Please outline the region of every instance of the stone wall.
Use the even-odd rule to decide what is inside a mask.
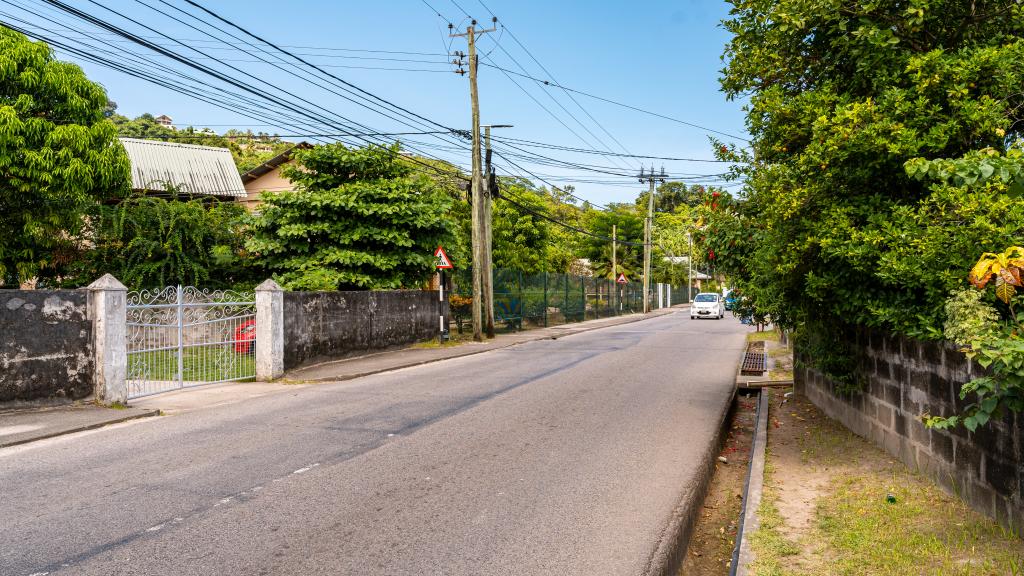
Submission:
[[[88,290],[0,290],[0,402],[25,401],[38,401],[82,398],[92,393],[94,381],[93,372],[92,326],[88,313]]]
[[[403,291],[294,292],[284,292],[283,312],[284,326],[284,369],[290,369],[319,360],[357,355],[409,344],[439,337],[439,312],[438,291]]]
[[[796,389],[831,417],[840,421],[855,433],[872,441],[913,468],[928,476],[948,491],[959,496],[975,509],[1008,525],[1024,528],[1024,415],[1009,414],[971,433],[962,427],[946,430],[927,429],[921,422],[921,414],[948,416],[955,413],[965,404],[958,395],[962,384],[981,375],[980,367],[970,361],[954,346],[947,343],[921,342],[906,338],[864,331],[854,336],[851,346],[858,360],[858,375],[863,383],[863,392],[848,394],[837,393],[836,386],[819,372],[806,366],[814,362],[797,347]]]

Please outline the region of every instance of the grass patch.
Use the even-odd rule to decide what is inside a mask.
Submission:
[[[776,342],[780,341],[781,337],[780,333],[774,329],[767,329],[760,332],[750,332],[746,334],[746,339],[748,342],[757,341],[769,341]]]
[[[232,346],[211,346],[187,348],[182,351],[182,379],[186,381],[202,382],[234,379],[251,378],[255,375],[254,353],[237,353]],[[128,354],[128,379],[133,380],[157,380],[161,381],[176,380],[178,372],[178,359],[177,350],[161,350],[157,351]]]
[[[794,373],[790,370],[770,370],[768,374],[768,379],[774,381],[792,381],[794,378]]]
[[[835,478],[829,495],[820,501],[816,510],[818,527],[827,544],[836,554],[831,566],[832,573],[838,575],[887,574],[1022,574],[1024,559],[1020,541],[994,523],[969,510],[963,503],[948,496],[908,471],[895,471],[886,477],[875,474],[844,475]],[[888,493],[896,497],[895,503],[886,502]]]
[[[452,332],[447,341],[443,344],[436,338],[429,340],[416,343],[409,347],[416,349],[429,349],[446,348],[458,346],[473,340],[471,332],[462,333]]]
[[[774,470],[771,463],[766,458],[765,469],[765,485],[758,511],[759,524],[758,530],[751,535],[751,544],[755,559],[750,566],[750,573],[759,576],[781,576],[790,573],[784,570],[783,559],[798,554],[800,550],[796,543],[792,542],[783,535],[784,523],[776,504],[779,495],[769,485],[769,481]]]
[[[835,576],[962,575],[1024,575],[1024,544],[1018,536],[975,511],[893,457],[823,415],[803,397],[794,397],[784,405],[779,400],[783,391],[772,391],[768,448],[770,460],[766,465],[765,486],[759,513],[761,526],[750,538],[756,557],[750,573],[761,576],[806,576],[824,574]]]
[[[769,380],[792,380],[794,377],[792,355],[792,349],[787,346],[781,345],[769,346],[767,350],[768,355],[773,361],[773,366],[769,373]],[[775,332],[776,336],[779,333]]]

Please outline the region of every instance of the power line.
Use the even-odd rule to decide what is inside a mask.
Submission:
[[[321,122],[325,121],[323,116],[316,117],[308,110],[304,110],[301,106],[297,106],[265,91],[258,91],[239,81],[223,73],[201,65],[189,60],[178,54],[160,47],[118,27],[99,19],[56,0],[44,0],[49,4],[56,6],[62,10],[96,26],[113,32],[131,40],[173,60],[205,73],[231,85],[250,93],[260,98],[268,100],[274,104]],[[157,32],[151,28],[122,14],[104,7],[114,13],[145,28]],[[429,164],[418,162],[431,169],[445,175],[450,175]],[[342,127],[333,121],[327,119],[326,123],[338,127]],[[349,127],[345,125],[344,130],[349,130],[348,134],[353,133]],[[381,147],[385,150],[392,151],[386,147]],[[229,65],[231,69],[239,70]],[[305,99],[297,98],[308,103]],[[163,35],[170,40],[174,39]]]
[[[455,1],[457,0],[450,0],[452,4],[456,6],[459,10],[463,12],[466,17],[472,19],[473,17],[463,8]]]
[[[499,70],[526,95],[550,115],[571,133],[588,146],[594,147],[593,145],[565,123],[540,102],[514,79],[509,74],[505,69],[496,66],[491,67]],[[608,147],[573,114],[568,110],[556,99],[547,90],[542,92],[557,105],[599,143]],[[499,46],[503,53],[525,72],[525,68],[503,48]],[[488,56],[486,60],[492,60]]]
[[[559,101],[550,94],[550,92],[544,91],[544,93],[578,124],[606,150],[611,153],[611,148],[596,134],[592,131]],[[630,152],[613,136],[585,109],[575,100],[570,93],[565,92],[568,97],[602,130],[612,138],[626,153]],[[500,49],[523,73],[528,75],[526,68],[510,53],[502,45],[496,45],[496,49]],[[511,30],[509,29],[509,34],[532,59],[547,73],[546,69],[533,56],[515,37]],[[508,29],[503,23],[502,30]],[[487,59],[493,61],[489,56]],[[589,147],[592,144],[586,143]]]
[[[606,134],[629,156],[633,154],[585,108],[572,95],[568,90],[563,89],[564,93]],[[554,76],[543,65],[526,47],[518,38],[510,28],[509,30],[510,36],[542,70],[546,74],[554,80]],[[503,25],[503,29],[508,27]]]
[[[169,57],[196,69],[243,89],[247,88],[244,84],[240,84],[228,75],[212,70],[208,67],[197,64],[193,61],[184,60],[182,56],[163,48],[163,52],[156,50],[158,53]],[[264,92],[255,94],[260,97],[269,100],[276,105],[280,106],[308,118],[312,118],[316,122],[325,122],[324,116],[317,114],[316,117],[311,115],[309,110],[304,109],[300,106],[293,106],[286,102],[281,101],[278,97],[270,95]],[[348,126],[344,126],[347,132],[340,136],[350,138],[359,138],[365,140],[365,135],[384,134],[393,134],[384,132],[357,131]],[[122,71],[131,72],[130,70],[126,70],[123,64],[119,67],[113,62],[107,61],[106,64],[113,64],[115,68]],[[160,80],[153,77],[143,78],[160,84]],[[334,137],[333,135],[323,134],[314,134],[310,133],[309,136],[321,136]],[[322,109],[322,107],[304,99],[300,99],[310,104]],[[130,38],[134,35],[121,31],[122,34],[127,34],[122,37]],[[329,120],[324,123],[331,125],[337,125],[335,121]],[[105,27],[105,29],[121,30],[118,27]],[[147,27],[136,20],[128,19],[144,27]],[[427,165],[431,170],[438,171],[435,166]],[[440,171],[440,173],[451,177],[451,173]],[[431,131],[440,134],[448,133],[445,131]],[[557,190],[560,189],[549,182],[545,182],[550,185]],[[571,195],[581,201],[587,201],[575,195]],[[153,43],[142,42],[143,47]],[[431,158],[429,154],[422,154],[423,157]],[[232,66],[231,68],[243,73],[245,73]],[[351,123],[347,118],[342,120]],[[93,23],[88,18],[82,18]],[[462,177],[462,176],[456,173],[456,177]],[[194,92],[193,97],[198,97]],[[118,14],[123,17],[125,15]],[[250,89],[246,91],[252,92]],[[86,55],[82,54],[83,58]],[[136,75],[139,73],[135,71]],[[163,14],[167,13],[159,12]],[[250,98],[248,101],[251,102]]]
[[[295,54],[276,45],[240,26],[222,17],[218,14],[206,8],[192,0],[184,0],[189,4],[197,8],[218,20],[238,30],[244,34],[277,50],[310,67],[318,70],[366,96],[392,107],[442,129],[452,130],[452,129],[420,115],[363,89],[321,69]]]
[[[750,139],[710,128],[665,115],[613,100],[561,85],[553,81],[538,78],[522,73],[515,72],[493,64],[483,63],[486,66],[497,69],[506,73],[526,78],[547,86],[551,86],[591,98],[653,116],[702,130],[703,131],[741,140],[750,143]]]
[[[115,54],[86,43],[82,43],[92,50],[84,51],[53,38],[47,37],[36,32],[25,30],[10,24],[5,24],[10,28],[27,35],[38,38],[57,48],[65,50],[84,59],[175,91],[253,119],[262,119],[258,113],[251,110],[245,105],[254,103],[252,100],[225,90],[215,94],[200,87],[189,87],[185,83],[164,78],[153,74],[148,67],[144,72],[132,67],[133,62],[124,58],[118,59],[104,58],[100,53]],[[145,63],[135,64],[167,70],[188,81],[193,81],[201,86],[208,85],[188,75],[169,69],[157,62],[140,56],[129,55]],[[238,99],[237,103],[221,98],[221,94],[226,94]],[[61,23],[26,9],[30,13],[60,25]],[[276,126],[283,125],[293,127],[299,126],[285,122],[277,122]],[[22,19],[7,15],[11,19],[26,22]],[[45,32],[52,32],[44,28]]]
[[[362,137],[387,137],[409,135],[424,135],[448,133],[444,131],[421,131],[419,132],[376,132],[354,133],[334,133],[285,134],[261,135],[255,134],[251,135],[245,134],[234,135],[204,134],[199,133],[160,135],[145,136],[148,139],[200,139],[213,137],[228,138],[250,138],[258,140],[272,138],[336,138],[357,136]]]
[[[324,85],[312,81],[297,74],[293,71],[282,67],[277,63],[268,61],[258,56],[254,56],[262,61],[271,65],[291,75],[311,83],[349,101],[365,108],[383,115],[393,120],[399,121],[407,126],[412,127],[412,125],[397,119],[389,114],[375,109],[364,103],[356,100],[352,97],[341,94],[323,86]],[[135,1],[161,14],[187,26],[201,33],[204,33],[212,38],[216,38],[212,34],[200,30],[194,26],[147,4],[142,0],[137,0]],[[158,0],[162,3],[167,6],[216,30],[223,33],[227,34],[227,32],[200,19],[193,15],[170,4],[164,0]],[[299,97],[292,93],[286,90],[281,90],[282,92],[324,111],[335,115],[341,117],[341,116],[326,109],[306,99]],[[233,25],[226,20],[204,9],[193,2],[188,2],[191,4],[198,7],[208,13],[228,24]],[[209,55],[192,47],[192,50],[209,57]],[[237,71],[242,72],[241,70],[230,65],[227,66]],[[223,61],[219,59],[210,57],[214,60],[223,64]],[[242,51],[252,56],[253,54],[245,50]],[[345,120],[350,123],[354,123],[346,118]],[[352,87],[353,85],[345,83],[347,86]],[[261,80],[265,84],[270,84],[265,81]],[[378,98],[380,101],[387,102],[382,99]],[[95,3],[95,0],[89,0],[94,3]]]
[[[634,246],[643,246],[642,243],[633,242],[616,239],[593,233],[587,230],[577,227],[536,210],[522,204],[506,194],[502,194],[499,198],[511,204],[515,207],[520,210],[541,218],[557,225],[583,235],[608,242],[617,242],[621,245]]]
[[[289,51],[284,49],[215,13],[192,0],[184,0],[189,4],[216,19],[239,31],[247,36],[280,52],[319,72],[323,75],[333,79],[348,88],[353,89],[366,96],[399,111],[407,116],[411,116],[426,123],[449,131],[454,135],[459,133],[453,129],[409,110],[361,88],[329,72]],[[399,121],[401,123],[411,127],[407,122]],[[392,119],[398,120],[386,114]],[[196,18],[193,14],[189,16]],[[164,0],[160,1],[166,4]]]
[[[448,56],[447,52],[432,52],[388,50],[353,48],[342,47],[297,45],[281,44],[281,47],[310,50],[367,53],[424,56]],[[182,42],[199,43],[222,43],[233,47],[245,44],[240,43],[233,43],[201,38],[179,38]],[[122,39],[118,41],[119,35],[107,32],[96,32],[99,34],[113,37],[113,42],[121,42],[134,43]],[[355,56],[333,56],[321,54],[309,54],[324,57],[359,58]],[[151,40],[158,40],[162,36],[152,36],[140,35],[140,37]],[[228,48],[209,46],[206,49],[224,50]]]
[[[506,77],[511,81],[533,101],[553,118],[574,135],[589,146],[592,145],[566,124],[517,82],[506,73]],[[556,99],[552,97],[549,93],[545,92],[545,94],[578,124],[601,144],[607,146],[588,128]],[[519,62],[501,46],[500,42],[495,40],[495,49],[500,49],[522,69],[525,70]],[[450,1],[469,18],[473,18],[465,9],[454,0]],[[428,7],[434,10],[430,4],[423,0]],[[492,13],[492,16],[496,22],[498,17]],[[483,57],[489,59],[490,51]],[[502,33],[504,33],[505,27],[502,23]],[[435,11],[440,17],[440,12]]]
[[[447,60],[440,61],[435,59],[431,60],[414,58],[398,58],[390,56],[385,57],[377,56],[368,56],[345,54],[329,54],[301,52],[295,54],[321,58],[355,60],[362,60],[390,62],[437,64],[450,64]],[[204,50],[239,51],[239,47],[246,44],[221,41],[226,46],[203,46]],[[387,51],[379,51],[384,54],[409,55],[420,55],[447,58],[447,53],[411,53]],[[182,42],[214,42],[218,40],[204,39],[191,39],[177,38]],[[305,49],[318,50],[332,50],[357,51],[354,49],[333,48],[325,47],[321,48],[305,47]],[[133,41],[113,39],[110,42],[133,44]],[[152,39],[150,36],[140,35],[141,38]],[[69,33],[66,37],[78,39]],[[157,44],[167,48],[167,44]],[[111,35],[102,33],[102,35]]]
[[[725,163],[738,164],[743,162],[735,162],[728,160],[690,158],[646,155],[632,154],[625,154],[605,152],[598,150],[588,149],[552,144],[531,140],[520,139],[503,136],[494,136],[493,138],[498,140],[515,142],[542,148],[587,154],[604,155],[613,155],[641,159],[663,160],[670,161],[702,162],[713,163]]]
[[[343,80],[332,74],[328,73],[285,50],[281,50],[269,42],[246,31],[233,23],[218,15],[193,2],[189,3],[217,19],[241,31],[245,34],[258,40],[263,43],[268,45],[289,56],[309,65],[323,74],[341,83],[340,88],[353,95],[352,88],[360,92],[371,96],[380,102],[388,105],[392,108],[396,108],[408,116],[410,115],[419,118],[424,118],[416,114],[363,90],[352,84]],[[275,62],[269,62],[262,58],[255,56],[261,60],[291,75],[304,80],[331,93],[341,97],[349,101],[410,127],[415,127],[402,119],[396,118],[389,113],[374,109],[364,103],[356,101],[352,97],[341,94],[324,86],[324,85],[297,74],[291,70],[283,68]],[[159,1],[181,13],[202,23],[218,31],[240,40],[242,39],[232,35],[223,30],[185,11],[170,4],[164,0]],[[193,29],[209,36],[215,38],[212,34],[198,29],[191,25],[184,22],[150,6],[140,0],[136,0],[137,2],[188,26]],[[247,45],[262,53],[270,55],[268,52],[257,47],[250,42],[243,41]],[[354,123],[365,128],[369,128],[359,123]],[[252,53],[243,49],[242,51],[252,55]],[[315,105],[316,107],[326,111],[323,107]],[[381,104],[374,103],[375,106],[382,107]],[[307,100],[301,99],[305,102],[313,104]],[[435,125],[442,126],[434,122],[430,121]],[[223,41],[222,37],[217,39]]]

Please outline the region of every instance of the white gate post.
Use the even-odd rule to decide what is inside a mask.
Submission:
[[[273,280],[267,279],[255,289],[256,297],[256,332],[255,351],[256,379],[260,381],[269,381],[281,377],[284,373],[283,357],[284,353],[283,298],[283,289]]]
[[[672,307],[672,286],[673,285],[670,284],[666,285],[667,297],[667,302],[669,307]]]
[[[110,274],[106,274],[88,286],[90,293],[89,308],[92,324],[93,349],[95,366],[94,371],[94,395],[102,404],[126,403],[128,392],[127,386],[126,309],[126,287]]]
[[[657,284],[658,296],[658,309],[664,308],[664,303],[663,299],[664,293],[663,286],[662,282]]]

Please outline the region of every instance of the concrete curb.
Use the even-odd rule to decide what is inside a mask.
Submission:
[[[736,576],[746,576],[750,565],[754,559],[750,537],[759,527],[758,509],[762,498],[767,439],[769,405],[768,390],[762,389],[759,394],[758,417],[751,458],[740,526],[738,556],[734,560],[735,572]]]
[[[0,449],[29,443],[74,433],[96,429],[111,425],[147,417],[156,416],[160,415],[160,410],[153,409],[138,413],[131,414],[120,417],[82,425],[70,428],[44,432],[36,436],[28,437],[10,441],[6,441],[0,440]]]
[[[553,334],[549,333],[539,334],[534,337],[499,345],[493,345],[477,349],[454,350],[451,354],[434,358],[412,361],[384,367],[370,369],[358,372],[344,373],[329,377],[303,378],[298,374],[291,380],[286,372],[283,379],[298,382],[340,382],[392,371],[424,365],[442,361],[465,357],[508,348],[530,342],[545,340],[552,340],[600,329],[624,325],[640,321],[660,317],[684,309],[686,305],[676,307],[660,309],[647,314],[638,314],[633,317],[624,317],[622,321],[595,326],[566,329],[563,333]],[[377,356],[375,355],[348,358],[330,361],[298,369],[295,371],[336,363],[341,364],[352,361]],[[383,352],[382,355],[395,352]],[[548,328],[542,330],[552,330]]]
[[[715,468],[715,463],[727,433],[726,429],[736,397],[736,390],[734,387],[718,418],[717,434],[697,462],[697,476],[693,485],[685,487],[679,501],[643,573],[644,576],[675,576],[682,567],[699,513],[702,508]],[[735,371],[738,372],[742,359],[742,353],[737,357]]]

